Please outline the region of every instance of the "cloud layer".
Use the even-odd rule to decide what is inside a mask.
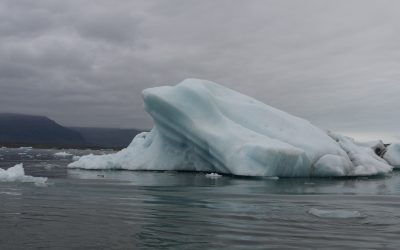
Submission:
[[[130,127],[149,128],[152,122],[143,110],[140,93],[143,88],[166,84],[174,84],[186,78],[204,78],[221,83],[276,107],[305,118],[322,127],[345,132],[399,134],[400,86],[400,32],[399,1],[322,1],[318,0],[272,1],[242,1],[238,0],[204,1],[171,0],[167,1],[102,1],[1,0],[0,5],[0,112],[15,112],[47,115],[65,125],[113,127]]]

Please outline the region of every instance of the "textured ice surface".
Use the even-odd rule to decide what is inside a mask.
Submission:
[[[394,168],[387,163],[384,159],[375,154],[374,150],[375,146],[371,147],[364,147],[361,143],[357,143],[354,139],[329,132],[328,133],[341,147],[347,154],[352,164],[346,166],[349,170],[347,175],[353,176],[374,175],[381,175],[389,172]]]
[[[306,177],[311,176],[319,176],[323,177],[385,174],[392,170],[391,166],[374,154],[370,146],[358,144],[352,139],[331,133],[329,134],[305,120],[276,109],[247,96],[212,82],[203,80],[189,79],[177,85],[152,88],[143,91],[144,107],[154,120],[154,128],[148,133],[139,133],[128,147],[114,154],[100,156],[88,155],[68,165],[73,168],[96,169],[164,170],[200,171],[250,176]]]
[[[389,145],[386,150],[387,150],[383,157],[387,162],[396,168],[400,168],[400,143],[394,143],[390,145]]]
[[[338,210],[324,210],[313,208],[312,208],[307,212],[315,216],[322,218],[337,218],[341,219],[354,218],[358,218],[362,217],[361,213],[358,211]]]
[[[43,184],[47,181],[47,177],[36,177],[25,175],[25,170],[24,172],[23,164],[21,163],[9,168],[6,170],[0,168],[0,181],[3,182],[16,182],[14,181],[23,182],[32,182],[39,185]]]

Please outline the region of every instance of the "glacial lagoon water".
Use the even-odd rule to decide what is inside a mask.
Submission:
[[[71,150],[14,149],[1,148],[0,153],[0,167],[6,169],[22,162],[27,175],[48,177],[47,185],[17,182],[0,182],[0,249],[232,249],[399,249],[400,242],[400,172],[395,172],[387,176],[368,178],[295,179],[254,178],[208,175],[204,173],[179,172],[109,171],[93,171],[69,169],[65,166],[72,161],[72,156],[91,153],[102,154],[108,151]],[[62,150],[73,155],[54,154]]]

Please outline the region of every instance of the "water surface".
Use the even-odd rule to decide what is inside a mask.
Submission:
[[[400,176],[397,171],[386,177],[331,179],[287,179],[222,177],[210,178],[202,173],[124,171],[94,171],[67,169],[66,165],[72,160],[72,156],[58,157],[53,155],[61,150],[17,149],[0,149],[0,167],[5,169],[23,161],[27,175],[49,177],[47,186],[37,186],[32,183],[0,182],[0,249],[203,249],[330,249],[334,248],[347,249],[397,249],[400,244]],[[106,151],[65,150],[74,155],[94,153],[100,154]]]

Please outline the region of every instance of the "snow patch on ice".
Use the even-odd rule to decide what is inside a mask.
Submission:
[[[359,211],[341,210],[325,210],[314,208],[312,208],[308,210],[309,215],[310,214],[321,218],[336,218],[341,219],[354,218],[358,218],[363,217],[361,213]]]
[[[38,185],[43,185],[46,183],[47,179],[46,177],[36,177],[25,175],[25,173],[22,162],[21,163],[9,168],[6,170],[0,168],[0,181],[3,182],[32,182]]]

